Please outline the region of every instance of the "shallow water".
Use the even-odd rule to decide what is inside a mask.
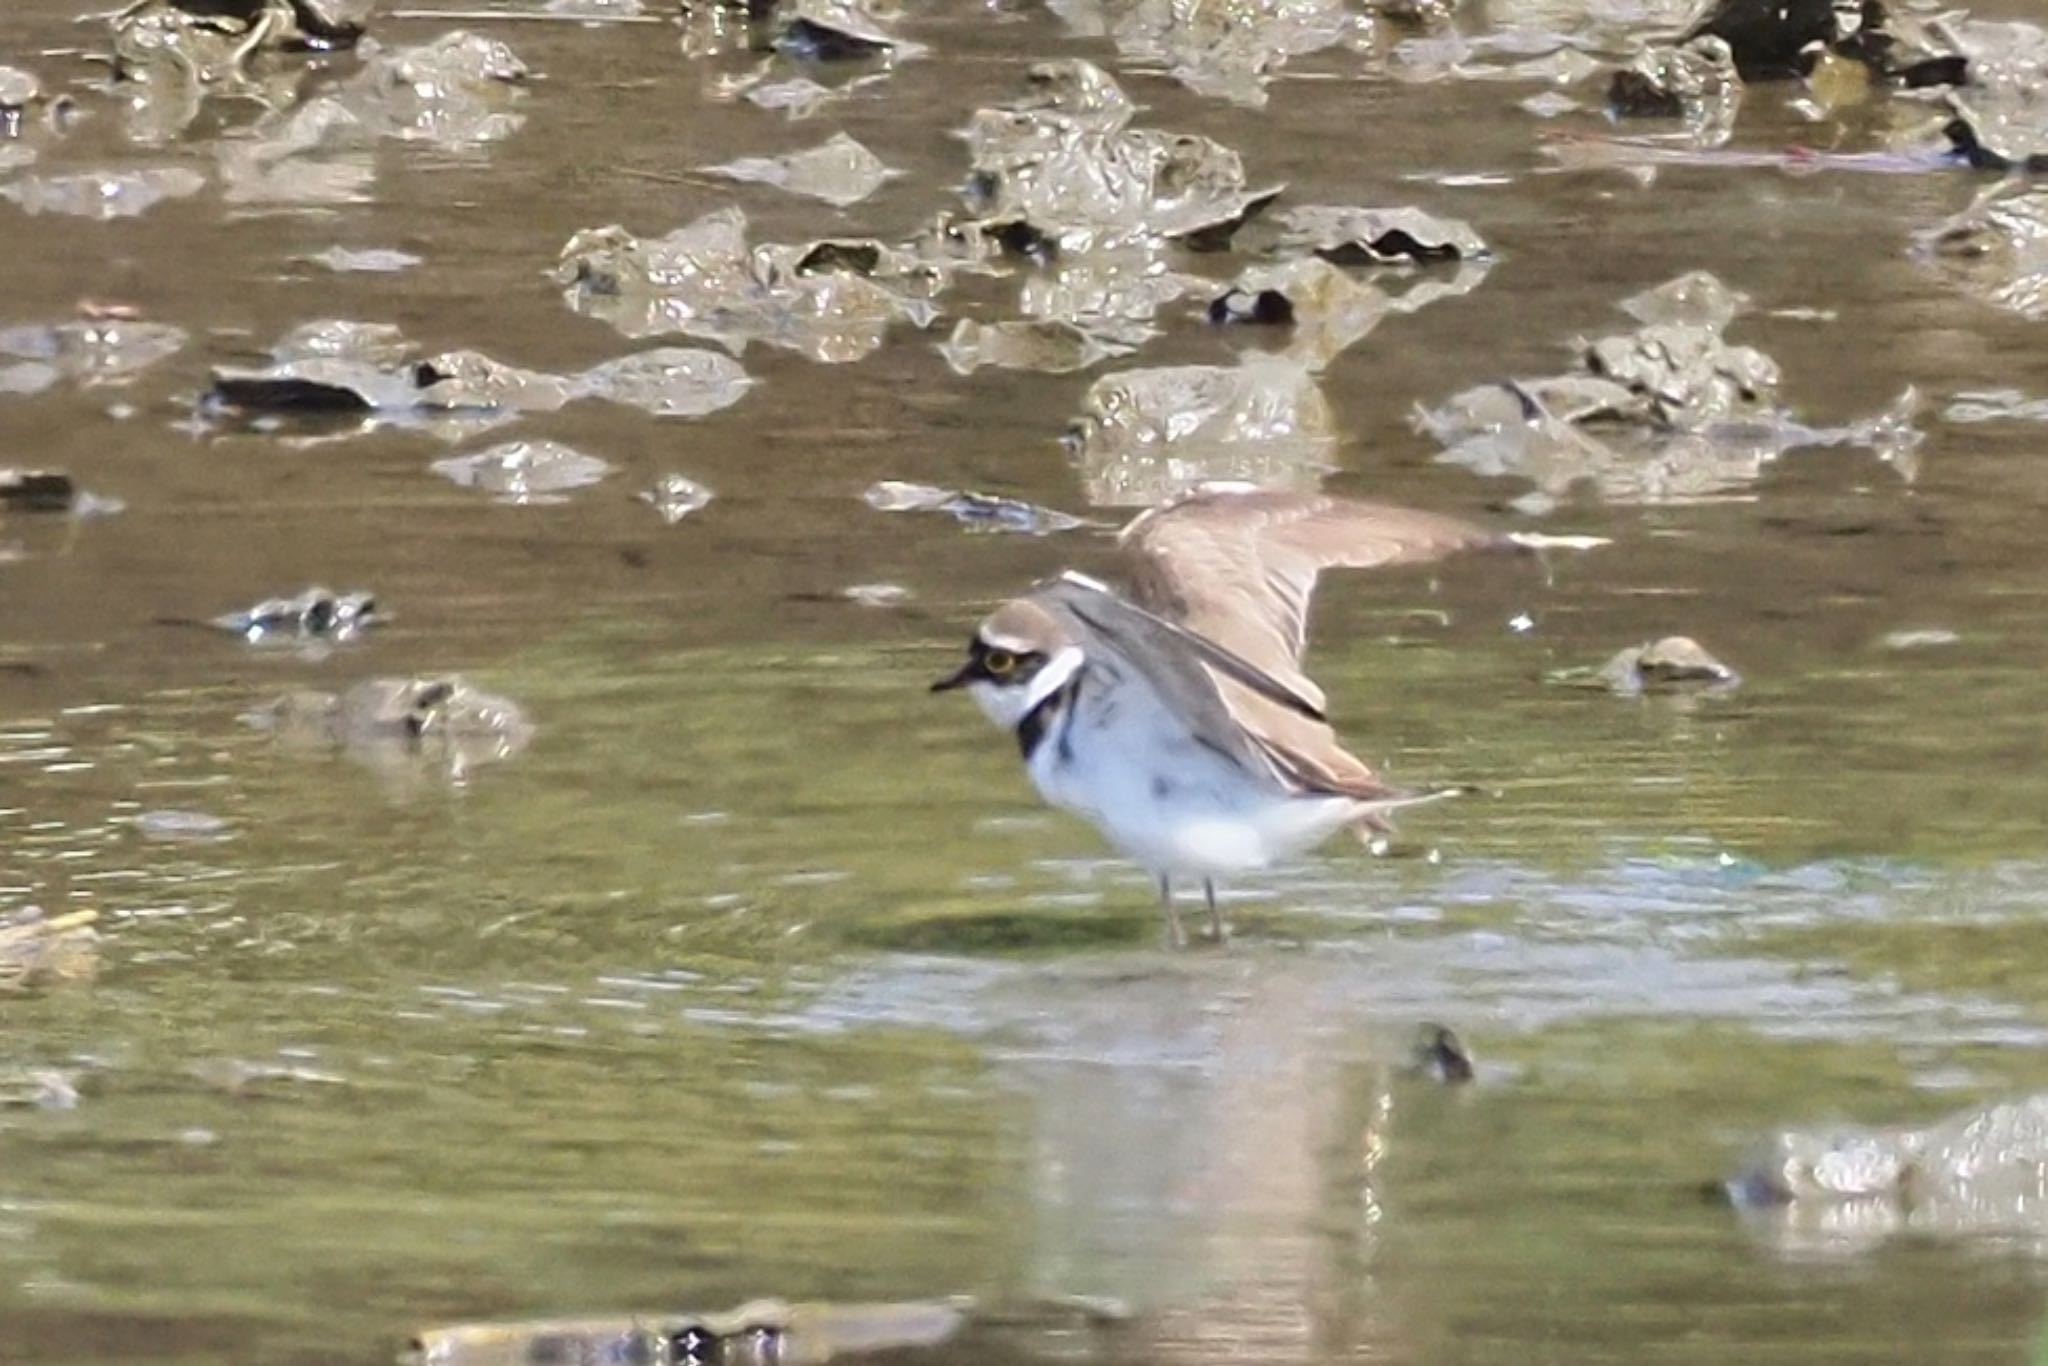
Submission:
[[[1522,485],[1439,464],[1408,415],[1476,381],[1557,369],[1572,337],[1623,330],[1620,298],[1698,268],[1753,296],[1731,334],[1781,361],[1786,402],[1816,427],[1867,418],[1913,384],[1927,436],[1911,478],[1862,449],[1797,449],[1715,500],[1641,507],[1575,496],[1534,526],[1614,536],[1598,554],[1327,582],[1312,664],[1346,733],[1403,781],[1475,783],[1478,796],[1415,815],[1391,858],[1345,848],[1229,889],[1230,952],[1165,955],[1144,878],[1033,801],[1007,741],[925,691],[985,603],[1060,565],[1103,566],[1105,535],[994,536],[862,504],[873,480],[912,479],[1091,511],[1057,437],[1095,374],[951,373],[928,333],[901,326],[858,365],[748,347],[749,396],[688,422],[586,402],[461,445],[390,428],[318,442],[190,422],[209,363],[245,363],[291,324],[323,316],[395,322],[420,343],[567,373],[639,348],[565,307],[542,273],[575,230],[615,221],[651,235],[737,202],[762,240],[910,231],[950,201],[965,159],[948,132],[1045,56],[1115,57],[1036,7],[919,6],[902,27],[934,51],[801,124],[709,92],[749,58],[686,59],[672,26],[478,20],[542,73],[506,139],[467,151],[382,141],[347,203],[233,204],[213,188],[110,224],[0,210],[8,323],[66,318],[82,296],[131,303],[195,338],[131,384],[0,397],[0,464],[62,467],[127,510],[83,523],[0,513],[1,906],[100,912],[98,978],[0,999],[0,1067],[75,1070],[75,1109],[0,1108],[0,1361],[376,1362],[432,1322],[721,1307],[744,1300],[1118,1297],[1133,1318],[1100,1342],[1030,1334],[935,1355],[1149,1361],[2016,1361],[2040,1336],[2048,1277],[2028,1240],[1779,1236],[1700,1194],[1760,1134],[1787,1123],[1908,1123],[2048,1085],[2040,517],[2048,492],[2037,425],[1942,421],[1958,392],[2042,386],[2038,325],[1959,292],[1906,254],[1913,234],[1960,210],[1985,183],[1957,170],[1891,175],[1716,167],[1550,172],[1524,83],[1354,81],[1342,51],[1294,61],[1255,112],[1123,69],[1149,125],[1208,133],[1301,202],[1418,204],[1471,220],[1500,254],[1477,290],[1389,320],[1323,374],[1344,438],[1329,486],[1509,522]],[[521,703],[538,728],[526,752],[463,777],[284,749],[237,718],[285,690],[451,669]],[[394,621],[314,659],[188,624],[312,582],[375,588]],[[1732,695],[1624,700],[1544,684],[1544,674],[1674,630],[1700,637],[1746,678]],[[566,440],[616,468],[558,506],[503,506],[428,472],[433,459],[514,437]],[[905,174],[846,211],[682,171],[815,145],[844,127]],[[0,56],[82,87],[102,38],[65,0],[13,0],[0,18]],[[213,140],[255,114],[226,100],[164,149],[135,152],[97,95],[95,117],[34,169],[118,159],[211,166]],[[1734,146],[1871,149],[1880,115],[1805,121],[1767,88],[1750,92]],[[1444,1090],[1399,1069],[1422,1019],[1453,1024],[1481,1059],[1477,1086]],[[1135,364],[1225,361],[1258,339],[1211,329],[1174,304]],[[675,470],[718,494],[673,528],[630,495]],[[336,274],[305,259],[336,245],[423,257],[397,275]],[[875,581],[907,587],[908,606],[874,610],[837,595]],[[378,35],[422,42],[449,22],[393,16]],[[1896,651],[1886,634],[1932,627],[1956,642]]]

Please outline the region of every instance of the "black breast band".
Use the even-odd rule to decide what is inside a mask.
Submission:
[[[1022,757],[1028,763],[1061,718],[1065,715],[1075,699],[1083,670],[1076,669],[1074,676],[1031,709],[1017,724],[1015,731]]]

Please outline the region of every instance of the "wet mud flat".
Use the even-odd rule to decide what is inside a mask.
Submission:
[[[0,523],[0,1361],[391,1361],[409,1345],[530,1355],[664,1324],[645,1351],[963,1361],[2026,1360],[2042,1336],[2043,779],[2040,711],[2044,404],[2037,48],[2026,5],[1980,5],[1960,24],[1901,4],[1763,38],[1673,3],[788,5],[753,13],[660,3],[141,5],[115,15],[13,0],[0,26]],[[1346,848],[1230,889],[1231,952],[1163,955],[1144,878],[1034,802],[1005,739],[923,695],[985,605],[1060,567],[1098,568],[1133,511],[1204,477],[1389,498],[1519,531],[1608,537],[1598,553],[1330,581],[1309,663],[1359,752],[1399,780],[1479,790],[1410,820],[1384,858]],[[1469,1083],[1415,1044],[1425,1021],[1449,1025],[1474,1062]]]

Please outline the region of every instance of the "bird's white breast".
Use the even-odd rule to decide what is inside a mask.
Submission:
[[[1035,784],[1046,801],[1089,818],[1119,851],[1157,874],[1215,876],[1268,866],[1321,842],[1355,815],[1357,805],[1347,799],[1294,796],[1267,773],[1247,771],[1225,754],[1197,739],[1185,722],[1139,681],[1126,677],[1110,687],[1086,677],[1070,714],[1059,717],[1026,762]]]

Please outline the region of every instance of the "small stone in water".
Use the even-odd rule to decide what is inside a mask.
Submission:
[[[706,506],[715,497],[710,489],[679,474],[670,474],[662,477],[652,489],[640,492],[635,496],[640,500],[651,504],[669,525],[674,525],[690,514]]]
[[[1578,102],[1559,92],[1550,91],[1522,100],[1520,107],[1530,113],[1543,118],[1553,118],[1580,108]]]
[[[1888,633],[1882,639],[1886,648],[1900,651],[1950,645],[1960,642],[1960,637],[1956,632],[1943,628],[1901,630]]]
[[[909,601],[912,596],[911,591],[900,585],[889,583],[851,585],[842,591],[847,600],[866,607],[885,608],[899,606]]]
[[[1617,695],[1636,696],[1652,688],[1684,684],[1705,684],[1716,689],[1731,689],[1742,682],[1737,672],[1707,652],[1698,642],[1688,637],[1674,636],[1622,650],[1597,671],[1578,669],[1562,671],[1551,676],[1551,681],[1581,686],[1604,687]]]
[[[48,1110],[69,1110],[77,1108],[81,1097],[72,1075],[56,1069],[46,1068],[29,1068],[14,1072],[0,1072],[0,1108],[15,1107]]]
[[[1714,681],[1729,682],[1736,678],[1734,671],[1710,654],[1696,641],[1689,637],[1675,636],[1661,639],[1640,650],[1635,659],[1635,667],[1646,682]]]
[[[421,263],[421,258],[398,250],[386,249],[353,250],[337,246],[307,257],[308,261],[336,272],[360,272],[387,273],[403,271]]]
[[[162,840],[195,840],[220,838],[227,833],[227,821],[204,812],[165,809],[143,812],[138,819],[138,827],[147,838]]]
[[[1409,1070],[1414,1074],[1426,1076],[1446,1084],[1470,1083],[1474,1078],[1474,1068],[1472,1056],[1459,1037],[1448,1027],[1435,1022],[1425,1022],[1419,1025],[1411,1049]]]

